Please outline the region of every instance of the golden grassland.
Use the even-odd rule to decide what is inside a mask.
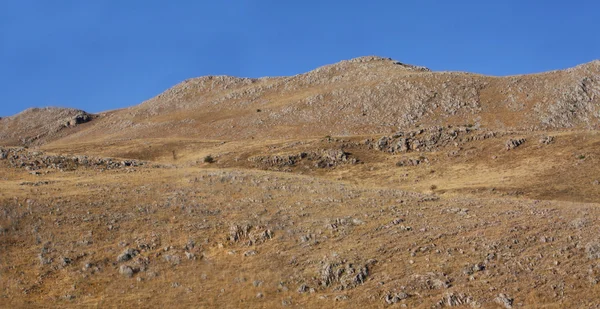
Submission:
[[[538,144],[539,132],[515,132],[506,136],[444,147],[431,152],[389,154],[365,147],[362,141],[372,136],[283,140],[227,141],[180,139],[156,139],[117,141],[107,144],[51,144],[41,148],[48,153],[80,154],[148,160],[154,162],[141,167],[105,170],[83,166],[73,171],[45,170],[38,176],[24,169],[11,167],[3,160],[0,171],[2,210],[0,221],[0,307],[183,308],[296,307],[305,308],[406,306],[410,308],[442,307],[451,304],[464,307],[503,308],[496,299],[500,293],[513,300],[514,308],[594,308],[599,297],[600,265],[596,256],[600,250],[597,223],[600,186],[593,182],[598,179],[599,137],[596,131],[545,132],[555,137],[554,144]],[[309,161],[281,169],[260,169],[247,159],[253,156],[283,154],[342,147],[361,162],[318,169]],[[405,157],[426,157],[429,162],[414,166],[397,167],[395,163]],[[506,151],[503,142],[511,137],[525,137],[527,142],[514,150]],[[128,247],[140,252],[129,261],[117,262],[117,257]],[[129,277],[118,272],[122,265],[131,266],[135,273]],[[386,301],[403,292],[407,297],[391,305]],[[250,228],[235,241],[232,230]],[[209,154],[217,160],[212,165],[202,161]],[[365,278],[353,276],[368,268]],[[272,237],[260,236],[268,229]]]

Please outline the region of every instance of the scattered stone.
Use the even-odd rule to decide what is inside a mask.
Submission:
[[[397,162],[396,165],[396,166],[400,167],[409,166],[415,166],[419,165],[423,163],[427,163],[430,161],[426,158],[424,157],[421,157],[417,158],[404,158]]]
[[[131,260],[131,259],[139,254],[139,251],[135,249],[131,248],[128,248],[121,254],[117,257],[117,262],[125,262]]]
[[[505,146],[506,150],[511,150],[516,148],[526,142],[526,139],[522,138],[520,139],[508,139],[510,140],[506,141]]]
[[[476,303],[473,299],[473,298],[464,294],[451,292],[452,293],[447,293],[438,303],[437,305],[441,307],[453,307],[458,306],[469,305],[473,306],[477,304]]]
[[[63,298],[68,301],[74,300],[76,297],[74,295],[68,294],[66,295],[64,295]]]
[[[589,222],[590,221],[585,218],[576,218],[570,222],[570,226],[577,229],[580,229],[585,227],[588,226]]]
[[[38,186],[47,185],[51,183],[48,181],[39,181],[37,182],[21,182],[20,185],[25,186],[32,186],[36,187]]]
[[[369,260],[364,266],[358,267],[351,263],[348,263],[344,261],[340,262],[323,263],[322,267],[319,274],[320,281],[320,285],[324,287],[330,287],[335,286],[340,289],[350,289],[364,283],[369,273],[369,267],[377,262],[374,260]]]
[[[289,290],[285,284],[285,282],[279,282],[278,286],[278,290],[280,291],[284,291],[284,292]]]
[[[121,265],[119,269],[119,273],[127,277],[132,277],[134,273],[134,272],[133,268],[127,265]]]
[[[188,251],[189,251],[193,250],[195,246],[195,243],[191,238],[187,243],[185,247],[183,248]]]
[[[463,215],[463,216],[468,214],[469,210],[470,209],[462,208],[449,208],[451,209],[446,209],[446,212],[449,213],[454,214]]]
[[[72,263],[72,260],[71,259],[67,257],[63,257],[62,260],[62,266],[67,266]]]
[[[495,302],[500,305],[507,309],[511,309],[513,306],[512,306],[514,300],[508,296],[504,294],[499,294],[498,297],[495,298]]]
[[[483,271],[485,269],[485,265],[481,263],[477,263],[477,264],[468,267],[463,270],[463,273],[466,275],[472,275],[477,272]]]
[[[303,243],[310,241],[312,237],[311,235],[303,235],[300,237],[300,241]]]
[[[405,221],[403,220],[405,219],[397,218],[393,220],[392,223],[393,225],[397,225]]]
[[[177,255],[165,255],[164,258],[165,261],[171,263],[172,265],[176,265],[180,264],[180,257]]]
[[[230,227],[230,231],[229,233],[228,240],[231,242],[236,242],[248,237],[249,232],[252,227],[251,225],[247,224],[243,225],[234,225]]]
[[[425,290],[431,290],[446,289],[450,287],[450,280],[446,274],[430,272],[424,275],[413,275],[411,278],[412,286],[418,287]]]
[[[298,288],[297,292],[300,293],[305,293],[309,291],[309,287],[307,285],[303,284]]]
[[[554,142],[554,137],[552,136],[544,136],[540,138],[539,143],[542,144],[548,145]]]
[[[410,297],[407,293],[403,292],[398,292],[400,293],[387,294],[384,298],[384,299],[387,304],[394,304],[399,302]]]
[[[40,262],[41,265],[48,265],[52,263],[53,261],[53,259],[51,258],[45,258],[43,253],[40,253],[38,256],[38,258]]]
[[[594,241],[590,242],[585,245],[585,249],[588,259],[600,259],[600,242],[598,241]]]
[[[382,151],[388,146],[389,138],[387,136],[383,136],[385,137],[382,137],[377,141],[376,146],[378,150]]]

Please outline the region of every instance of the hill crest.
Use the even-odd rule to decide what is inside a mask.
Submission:
[[[227,76],[207,76],[185,80],[155,97],[136,106],[101,114],[94,122],[82,129],[39,140],[43,143],[60,139],[64,142],[122,139],[174,138],[178,137],[227,140],[290,138],[312,136],[338,135],[342,136],[386,133],[418,125],[437,126],[469,124],[491,130],[553,130],[578,128],[587,129],[597,128],[600,123],[600,61],[596,60],[569,69],[535,74],[498,77],[459,72],[434,72],[426,68],[402,63],[389,58],[365,56],[320,67],[306,73],[285,77],[244,78]],[[6,118],[0,121],[0,134],[3,144],[14,143],[16,138],[27,141],[41,134],[36,128],[47,127],[31,117],[31,123],[19,128],[8,124]],[[60,130],[64,118],[52,118],[50,131]]]

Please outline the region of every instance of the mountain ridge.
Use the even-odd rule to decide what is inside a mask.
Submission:
[[[35,142],[41,144],[58,141],[73,142],[80,140],[107,140],[113,138],[189,137],[210,139],[287,138],[307,136],[379,134],[417,125],[447,125],[470,124],[492,130],[527,130],[579,128],[590,129],[600,126],[600,61],[596,60],[567,69],[540,73],[508,76],[488,76],[474,73],[434,71],[424,67],[405,64],[390,58],[365,56],[323,66],[305,73],[284,77],[243,78],[223,75],[192,78],[177,84],[152,98],[134,106],[100,114],[86,128]],[[25,129],[11,133],[26,142],[40,133]],[[0,136],[7,136],[6,125],[2,129],[3,118],[0,122]],[[56,125],[51,131],[60,131],[60,126]]]

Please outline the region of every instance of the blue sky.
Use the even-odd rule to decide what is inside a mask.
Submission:
[[[507,75],[561,69],[600,58],[600,1],[521,0],[489,1],[414,0],[410,1],[283,1],[279,0],[211,1],[100,0],[96,1],[62,0],[2,0],[0,4],[0,116],[8,116],[30,107],[55,106],[74,107],[94,112],[136,105],[187,78],[209,75],[229,75],[251,77],[298,74],[337,61],[365,55],[385,56],[407,63],[426,66],[434,70],[459,70],[495,75]]]

